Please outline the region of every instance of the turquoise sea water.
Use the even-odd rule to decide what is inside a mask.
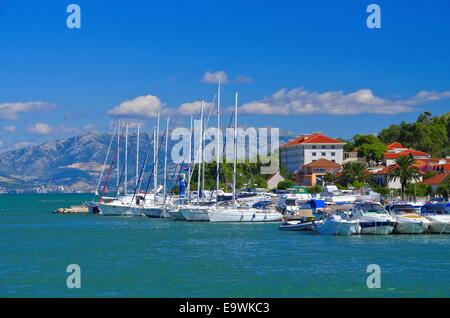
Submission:
[[[0,195],[0,297],[22,296],[43,297],[168,297],[450,297],[450,235],[405,235],[340,237],[315,235],[310,233],[283,232],[278,230],[278,224],[220,224],[177,222],[167,220],[86,215],[59,215],[51,213],[55,208],[77,204],[91,197],[87,195],[50,194],[46,195]],[[66,266],[77,263],[81,268],[81,289],[66,288]],[[366,285],[368,264],[378,264],[381,268],[381,289],[368,289]]]

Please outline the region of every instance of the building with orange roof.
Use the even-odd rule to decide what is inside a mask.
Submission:
[[[281,165],[285,166],[291,173],[299,173],[304,166],[320,159],[325,159],[331,162],[341,165],[343,161],[343,148],[346,143],[327,136],[322,133],[313,133],[302,135],[288,142],[280,147],[280,153]]]
[[[301,171],[297,175],[297,182],[302,185],[307,186],[315,186],[317,183],[317,178],[325,175],[329,173],[334,174],[341,170],[341,164],[322,158],[314,161],[310,163],[303,166]]]
[[[450,179],[450,171],[446,171],[436,175],[430,178],[423,180],[422,183],[426,185],[430,186],[432,191],[435,193],[440,184],[441,184]]]
[[[388,152],[384,153],[383,159],[385,166],[389,166],[395,163],[395,160],[402,156],[407,156],[411,155],[412,156],[417,160],[429,160],[431,157],[431,155],[427,153],[413,149],[406,148],[402,144],[398,142],[390,143],[387,147],[387,151]]]

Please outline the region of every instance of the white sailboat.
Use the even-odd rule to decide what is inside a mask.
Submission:
[[[218,194],[216,197],[216,206],[208,210],[209,222],[274,222],[282,220],[282,215],[275,210],[250,208],[242,206],[236,201],[236,181],[237,173],[236,169],[237,159],[237,115],[238,93],[235,94],[234,127],[234,152],[233,175],[233,186],[232,207],[219,207],[218,200]],[[217,195],[219,192],[219,164],[220,160],[219,143],[218,141],[216,150],[217,158],[217,181],[216,179],[217,187]],[[220,96],[219,94],[218,105],[218,122],[219,124],[220,112]],[[219,135],[220,127],[218,124],[218,130],[217,135]],[[219,87],[220,89],[220,82]]]
[[[128,140],[129,122],[125,122],[125,128],[124,126],[125,133],[124,178],[124,192],[121,196],[120,191],[120,150],[121,136],[119,132],[120,128],[120,121],[118,121],[117,126],[117,148],[116,152],[117,172],[117,178],[116,182],[117,192],[116,197],[106,197],[100,196],[99,201],[98,207],[101,215],[106,216],[128,216],[135,215],[134,213],[130,212],[129,208],[133,203],[134,195],[128,193],[127,184],[128,186]],[[137,142],[137,152],[139,152],[139,142]],[[139,140],[139,129],[137,135],[137,140]],[[137,160],[136,165],[139,165]],[[136,159],[138,160],[138,154]],[[138,173],[138,170],[135,171]],[[138,125],[139,128],[139,122]]]

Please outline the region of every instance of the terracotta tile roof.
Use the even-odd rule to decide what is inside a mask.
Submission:
[[[303,166],[304,167],[323,168],[337,168],[341,167],[341,165],[337,163],[333,162],[323,158],[317,160]]]
[[[383,174],[383,175],[388,173],[388,167],[384,166],[376,166],[378,167],[370,168],[369,170],[369,174]]]
[[[402,156],[407,156],[410,154],[414,157],[427,157],[431,156],[427,153],[420,151],[412,149],[407,149],[409,150],[405,150],[399,153],[385,153],[384,156],[385,159],[396,159]]]
[[[399,142],[394,142],[392,143],[388,145],[387,144],[387,149],[389,150],[396,149],[400,149],[407,148],[405,147]]]
[[[448,170],[447,172],[441,173],[437,175],[427,179],[423,180],[422,183],[428,185],[438,185],[442,183],[450,176],[450,172]]]
[[[322,134],[312,134],[308,135],[303,135],[297,138],[292,140],[281,146],[282,147],[287,147],[302,144],[344,144],[346,143],[335,139]]]

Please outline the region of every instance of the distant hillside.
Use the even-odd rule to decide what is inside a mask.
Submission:
[[[0,153],[0,187],[13,188],[27,188],[42,185],[61,185],[68,186],[82,184],[92,186],[96,185],[112,134],[93,131],[69,138],[49,141],[37,146],[32,146],[17,150]],[[135,177],[136,149],[136,134],[129,134],[129,158],[128,162],[129,172],[129,180]],[[147,132],[140,135],[140,159],[144,158],[148,145],[150,145],[149,160],[146,170],[150,169],[153,152],[153,144]],[[293,133],[284,131],[280,133],[280,144],[295,137]],[[117,173],[112,173],[110,182],[115,183]],[[160,159],[161,169],[164,155],[162,150],[159,155]],[[121,158],[121,167],[124,162],[124,153],[122,149]],[[116,146],[114,141],[112,149]]]

